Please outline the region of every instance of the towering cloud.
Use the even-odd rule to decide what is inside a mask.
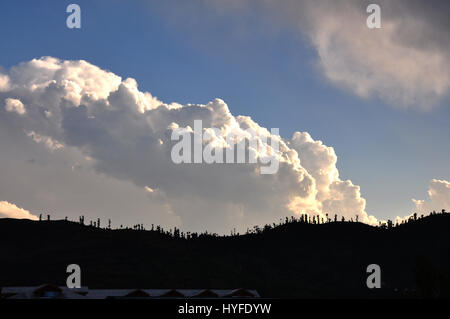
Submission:
[[[105,71],[85,61],[63,61],[49,56],[16,65],[4,77],[8,78],[8,89],[0,94],[0,103],[6,104],[9,99],[20,99],[27,108],[25,113],[9,112],[4,108],[0,112],[0,116],[21,129],[31,142],[41,144],[56,154],[75,150],[83,155],[83,160],[78,159],[77,167],[91,167],[97,172],[115,179],[133,183],[171,216],[178,216],[182,228],[189,230],[206,230],[224,233],[234,228],[242,232],[248,227],[276,222],[287,216],[302,214],[319,215],[324,218],[326,214],[343,216],[347,219],[358,217],[363,222],[376,223],[376,219],[365,212],[365,201],[361,196],[359,188],[350,181],[341,180],[336,165],[337,158],[333,148],[315,140],[307,132],[296,132],[290,140],[273,135],[266,129],[260,126],[249,117],[232,115],[224,101],[216,99],[205,105],[199,104],[182,105],[175,103],[167,104],[160,101],[149,93],[139,91],[136,81],[132,79],[122,79],[113,73]],[[236,137],[236,142],[257,140],[261,143],[276,139],[281,147],[273,154],[279,161],[279,171],[272,175],[260,175],[261,164],[174,164],[171,159],[171,150],[174,143],[171,139],[172,132],[178,128],[193,128],[195,120],[202,120],[204,130],[209,132],[215,148],[231,147],[225,142],[230,134]],[[252,149],[250,153],[257,157],[262,156],[257,149]],[[219,132],[212,134],[210,128],[218,128]]]

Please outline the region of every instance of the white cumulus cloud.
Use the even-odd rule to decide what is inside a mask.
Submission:
[[[359,221],[374,224],[378,221],[365,211],[365,200],[361,196],[359,187],[348,180],[342,180],[336,167],[337,158],[333,148],[315,140],[307,132],[296,132],[291,139],[285,139],[260,126],[248,116],[233,116],[224,100],[216,99],[206,104],[191,104],[163,103],[149,93],[140,91],[134,79],[122,79],[116,75],[83,61],[66,61],[46,57],[19,64],[9,71],[10,89],[0,94],[0,99],[18,97],[28,105],[27,112],[21,116],[5,112],[0,114],[11,119],[36,142],[41,143],[50,149],[66,150],[62,145],[78,150],[86,157],[91,159],[93,169],[97,172],[119,180],[131,182],[164,208],[168,216],[176,216],[180,222],[180,226],[188,230],[206,230],[227,233],[234,228],[243,231],[254,225],[272,224],[287,216],[305,214],[325,216],[337,214],[348,219],[359,217]],[[171,139],[172,131],[178,128],[192,129],[195,120],[202,120],[204,130],[215,141],[214,148],[230,147],[226,143],[228,135],[237,137],[236,142],[242,141],[266,143],[270,140],[277,140],[280,145],[279,151],[271,154],[279,159],[279,171],[272,175],[260,175],[261,164],[174,164],[171,159],[171,150],[174,143]],[[266,156],[254,148],[250,153],[256,157]],[[211,128],[219,129],[216,133]]]
[[[22,115],[26,113],[26,110],[23,104],[19,99],[7,98],[5,101],[5,109],[9,112],[14,112],[18,114]]]

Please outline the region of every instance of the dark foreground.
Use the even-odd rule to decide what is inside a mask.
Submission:
[[[337,222],[317,225],[300,223],[285,224],[260,234],[229,237],[203,237],[187,240],[152,231],[120,230],[101,229],[65,221],[36,222],[25,220],[0,219],[0,286],[31,286],[46,283],[65,286],[67,264],[79,264],[82,271],[82,285],[92,288],[188,288],[233,289],[237,287],[256,289],[262,297],[323,298],[359,298],[450,297],[450,214],[438,214],[389,229],[384,229],[351,222]],[[381,268],[382,288],[370,290],[366,285],[366,267],[370,264],[378,264]]]

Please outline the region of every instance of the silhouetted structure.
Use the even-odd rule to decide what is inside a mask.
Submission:
[[[213,298],[236,297],[257,298],[261,297],[256,290],[240,289],[232,290],[186,289],[90,289],[87,287],[83,287],[75,289],[70,289],[64,286],[59,286],[46,284],[35,287],[4,287],[0,292],[0,299],[92,299],[157,299],[162,298],[166,299],[179,298]]]

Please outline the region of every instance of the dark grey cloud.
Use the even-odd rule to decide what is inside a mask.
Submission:
[[[170,1],[163,5],[152,4],[167,15],[174,25],[187,30],[195,27],[194,35],[204,30],[211,30],[212,26],[220,30],[209,39],[205,36],[200,39],[198,43],[214,47],[218,33],[223,43],[232,48],[232,38],[238,43],[244,38],[251,42],[252,34],[250,30],[261,29],[274,34],[286,31],[297,34],[304,40],[312,44],[317,52],[319,71],[332,83],[364,98],[379,98],[396,107],[411,107],[430,110],[442,99],[448,97],[450,89],[450,28],[450,5],[448,1],[390,0],[371,1],[367,0],[207,0],[188,1]],[[382,12],[382,30],[369,30],[366,26],[367,13],[365,8],[372,3],[380,4]]]

